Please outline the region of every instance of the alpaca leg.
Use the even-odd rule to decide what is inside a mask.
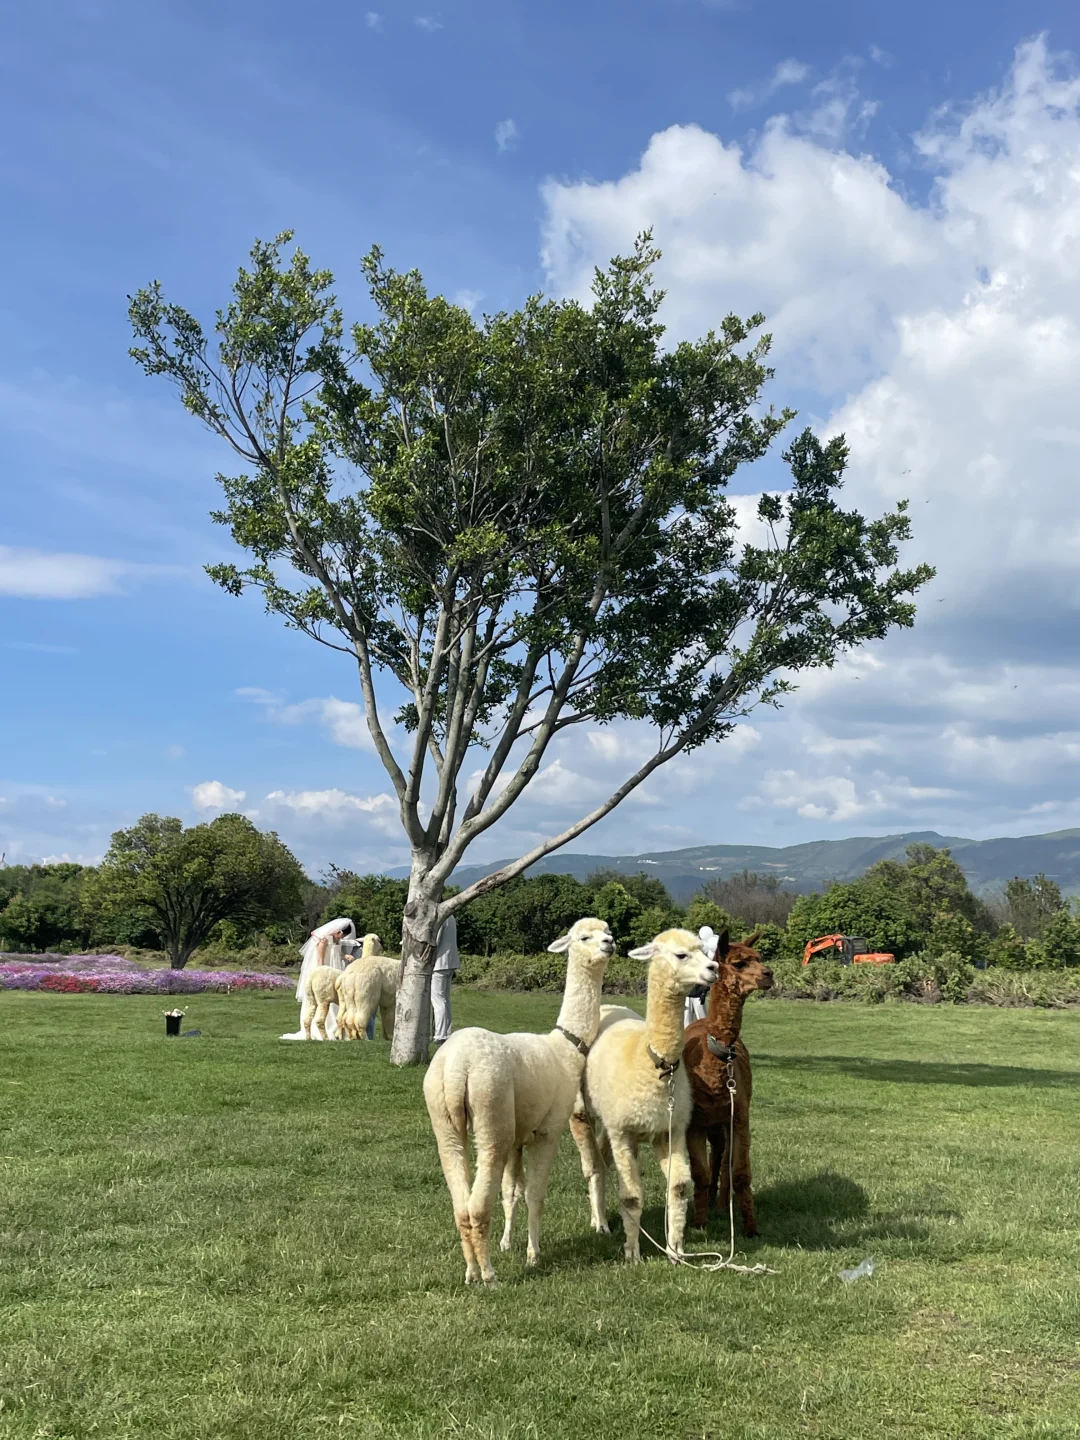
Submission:
[[[579,1152],[582,1171],[588,1187],[592,1228],[598,1233],[611,1233],[606,1218],[606,1170],[592,1125],[585,1113],[577,1112],[570,1118],[570,1129]]]
[[[450,1193],[466,1266],[465,1284],[477,1282],[481,1277],[472,1242],[472,1228],[469,1212],[470,1182],[467,1137],[452,1131],[443,1132],[442,1128],[435,1130],[441,1165]]]
[[[687,1132],[687,1146],[693,1186],[694,1226],[704,1228],[707,1218],[710,1174],[709,1170],[708,1141],[706,1133],[700,1129]]]
[[[383,996],[380,1001],[380,1014],[383,1038],[388,1041],[392,1041],[394,1032],[395,1006],[396,996]]]
[[[516,1147],[511,1150],[502,1178],[502,1202],[504,1214],[504,1229],[500,1245],[501,1251],[509,1251],[511,1247],[512,1226],[518,1203],[524,1198],[524,1173],[522,1148]]]
[[[476,1173],[468,1200],[468,1211],[473,1251],[484,1283],[490,1285],[497,1283],[490,1257],[490,1233],[493,1207],[510,1149],[484,1146],[477,1136]]]
[[[538,1135],[530,1146],[526,1176],[525,1192],[528,1214],[528,1234],[527,1265],[532,1266],[537,1264],[539,1256],[539,1231],[552,1167],[558,1147],[559,1134],[553,1135]]]
[[[329,1010],[329,1003],[321,1000],[316,1007],[312,1028],[315,1039],[323,1041],[327,1040],[326,1022]]]
[[[312,1039],[311,1028],[316,1008],[313,1000],[306,995],[302,1003],[301,1016],[301,1029],[305,1039]]]
[[[339,1007],[337,1003],[331,1003],[328,1008],[328,1016],[326,1024],[326,1032],[328,1040],[335,1041],[340,1038],[339,1025]]]
[[[710,1149],[711,1173],[708,1202],[710,1210],[717,1208],[718,1194],[721,1202],[721,1208],[727,1209],[728,1199],[727,1170],[727,1147],[729,1136],[729,1129],[726,1125],[714,1129],[709,1133]]]
[[[757,1236],[758,1232],[751,1181],[749,1120],[747,1116],[737,1118],[733,1138],[733,1179],[735,1194],[742,1218],[744,1235],[750,1238]]]
[[[683,1242],[686,1219],[686,1203],[691,1184],[691,1173],[684,1135],[673,1134],[670,1151],[666,1134],[657,1138],[654,1143],[657,1155],[667,1183],[667,1233],[665,1238],[668,1257],[673,1260],[683,1254]]]
[[[356,1030],[357,1038],[366,1040],[371,1038],[368,1032],[369,1023],[373,1018],[375,1010],[375,1003],[367,996],[361,998],[354,1013],[354,1022]]]
[[[624,1256],[629,1263],[637,1263],[640,1259],[640,1242],[639,1237],[643,1198],[643,1191],[638,1160],[636,1143],[632,1138],[619,1134],[609,1136],[613,1160],[619,1180],[620,1209],[625,1233]]]

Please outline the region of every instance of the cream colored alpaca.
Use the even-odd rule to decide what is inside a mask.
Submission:
[[[597,1126],[603,1127],[604,1152],[610,1152],[619,1175],[620,1206],[625,1234],[624,1258],[633,1263],[640,1259],[639,1236],[643,1194],[637,1150],[642,1140],[653,1143],[668,1185],[667,1254],[672,1260],[681,1255],[691,1177],[685,1136],[692,1109],[691,1091],[681,1060],[684,1041],[683,1010],[685,997],[695,986],[716,982],[719,968],[702,947],[698,936],[687,930],[675,929],[663,932],[649,944],[629,952],[631,958],[650,961],[646,1018],[622,1006],[602,1006],[599,1034],[590,1052],[571,1124],[589,1190],[593,1229],[607,1234],[604,1157],[597,1142]]]
[[[489,1254],[492,1211],[501,1176],[506,1224],[501,1247],[508,1250],[514,1211],[523,1193],[528,1211],[527,1264],[537,1264],[540,1221],[558,1141],[573,1109],[588,1049],[598,1030],[602,977],[615,945],[607,923],[584,917],[547,949],[568,954],[566,986],[556,1028],[547,1034],[498,1034],[475,1027],[454,1032],[434,1057],[424,1081],[424,1094],[452,1201],[466,1265],[465,1282],[497,1283]],[[471,1121],[476,1155],[476,1175],[470,1184],[467,1128]],[[529,1150],[527,1173],[522,1160],[525,1147]]]
[[[313,1028],[317,1039],[328,1039],[326,1024],[331,1004],[340,1004],[339,984],[344,972],[323,965],[314,967],[310,972],[306,982],[301,1014],[301,1027],[305,1039],[311,1040]]]
[[[381,939],[375,934],[370,933],[363,936],[361,954],[346,967],[339,979],[338,989],[341,997],[338,1038],[364,1040],[369,1021],[377,1009],[380,1013],[384,1040],[392,1040],[396,996],[399,982],[400,960],[396,957],[382,955]]]

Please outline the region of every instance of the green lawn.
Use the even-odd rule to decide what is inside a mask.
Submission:
[[[790,1437],[1051,1437],[1080,1435],[1080,1014],[1022,1011],[765,1002],[749,1006],[744,1030],[755,1061],[755,1171],[762,1239],[743,1248],[779,1272],[767,1277],[690,1273],[657,1258],[632,1269],[619,1263],[620,1236],[593,1237],[575,1150],[565,1137],[549,1198],[539,1271],[525,1272],[523,1233],[513,1256],[495,1259],[503,1284],[493,1292],[467,1291],[448,1199],[422,1101],[419,1072],[391,1071],[385,1045],[281,1045],[276,1034],[297,1024],[294,1004],[268,996],[189,996],[185,1025],[201,1028],[201,1039],[165,1041],[161,999],[5,993],[0,1005],[0,1436],[300,1440],[310,1437],[482,1437],[486,1440]],[[499,1028],[547,1028],[558,997],[458,994],[455,1018]],[[663,1182],[649,1156],[647,1226],[660,1233]],[[847,1288],[836,1273],[872,1253],[874,1277]]]

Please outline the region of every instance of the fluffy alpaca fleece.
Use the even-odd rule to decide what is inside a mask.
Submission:
[[[615,946],[610,929],[603,920],[583,918],[547,949],[567,953],[567,980],[556,1028],[548,1034],[498,1034],[475,1027],[454,1032],[434,1057],[424,1081],[424,1095],[452,1201],[466,1265],[465,1282],[497,1283],[489,1252],[492,1211],[501,1176],[505,1222],[502,1249],[509,1249],[514,1211],[523,1194],[528,1212],[527,1264],[535,1266],[539,1253],[539,1228],[552,1162],[579,1088],[586,1051],[598,1031],[602,977]],[[471,1122],[476,1155],[476,1172],[471,1184],[467,1130]],[[524,1149],[529,1148],[527,1172],[524,1166]]]
[[[639,1233],[643,1194],[637,1150],[643,1140],[653,1143],[668,1185],[667,1253],[673,1260],[681,1254],[691,1176],[684,1136],[691,1112],[690,1086],[681,1063],[683,1047],[683,1008],[685,997],[695,986],[714,982],[718,965],[708,957],[698,936],[687,930],[675,929],[661,933],[648,945],[630,952],[631,958],[650,960],[646,1020],[624,1007],[604,1007],[598,1036],[590,1053],[571,1123],[589,1190],[593,1229],[606,1234],[605,1158],[612,1158],[618,1172],[621,1212],[625,1235],[624,1258],[633,1263],[640,1259]],[[597,1141],[597,1130],[603,1128],[603,1153]]]
[[[740,1037],[743,1009],[748,994],[772,987],[772,974],[753,947],[757,932],[742,943],[730,943],[727,929],[720,934],[716,952],[720,975],[710,991],[707,1017],[687,1027],[683,1062],[691,1085],[693,1108],[686,1136],[694,1189],[694,1225],[705,1226],[708,1210],[716,1204],[719,1184],[722,1209],[729,1204],[729,1165],[728,1146],[732,1146],[730,1159],[732,1178],[746,1237],[758,1235],[751,1184],[749,1115],[752,1090],[750,1057]],[[733,1052],[735,1086],[734,1131],[732,1135],[726,1052]]]
[[[316,1039],[328,1040],[326,1024],[331,1004],[340,1004],[338,985],[343,973],[328,966],[316,966],[310,972],[306,982],[301,1013],[301,1028],[306,1039],[311,1039],[313,1029]]]
[[[393,1036],[395,1002],[400,974],[400,959],[383,955],[380,938],[375,934],[370,933],[363,936],[361,954],[349,964],[339,976],[338,989],[341,1000],[339,1015],[338,1038],[364,1040],[369,1019],[378,1010],[381,1017],[383,1037],[389,1041]]]

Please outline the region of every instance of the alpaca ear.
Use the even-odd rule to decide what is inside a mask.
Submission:
[[[726,957],[730,949],[730,942],[729,931],[726,926],[719,935],[718,940],[716,954],[717,959]]]
[[[741,942],[744,945],[751,948],[756,944],[762,932],[760,927]]]
[[[654,942],[650,942],[647,944],[628,951],[628,957],[635,960],[643,961],[647,961],[651,960],[656,952],[656,946]]]
[[[560,937],[548,945],[547,950],[553,953],[563,953],[569,949],[571,942],[569,933]]]

